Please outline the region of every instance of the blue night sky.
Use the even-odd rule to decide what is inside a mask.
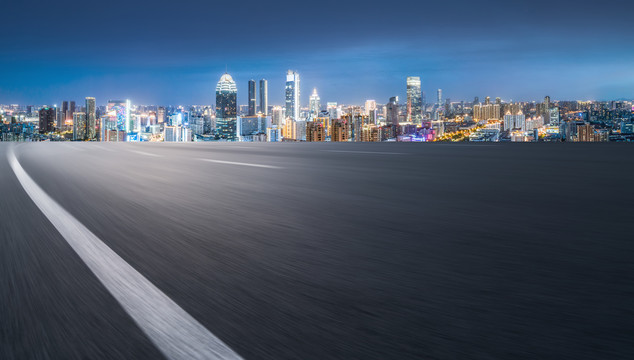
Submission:
[[[499,96],[506,100],[538,100],[549,94],[553,99],[572,100],[634,98],[634,23],[631,19],[634,4],[621,0],[536,1],[462,0],[436,1],[363,1],[331,0],[306,2],[246,0],[221,2],[185,0],[123,1],[13,1],[3,6],[0,36],[0,103],[53,104],[94,95],[100,105],[110,98],[128,98],[138,104],[213,104],[215,85],[226,66],[237,83],[239,104],[246,104],[246,84],[249,79],[269,79],[269,104],[282,104],[286,69],[296,69],[302,76],[302,102],[305,106],[313,87],[317,88],[323,103],[330,101],[361,104],[368,98],[384,104],[391,95],[405,96],[405,76],[421,76],[428,103],[435,99],[436,89],[443,88],[443,97],[458,100]]]

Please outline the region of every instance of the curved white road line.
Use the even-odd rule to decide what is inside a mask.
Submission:
[[[88,229],[43,191],[25,171],[15,156],[13,149],[8,151],[8,159],[17,178],[29,196],[95,275],[164,355],[170,359],[240,359],[242,358],[208,330],[112,250]]]
[[[132,150],[131,151],[133,152],[142,155],[154,157],[164,157],[161,155],[155,154],[142,151]]]
[[[263,168],[278,169],[282,169],[282,167],[270,165],[247,163],[228,161],[209,159],[200,159],[200,160],[214,163],[232,165],[242,166],[255,167]]]

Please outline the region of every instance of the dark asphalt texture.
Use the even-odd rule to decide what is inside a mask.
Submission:
[[[133,143],[0,143],[0,359],[161,359],[162,355],[107,291],[26,194],[8,164],[7,153],[12,146],[23,168],[46,192],[120,256],[245,359],[634,359],[634,145],[613,143],[579,144],[543,143],[536,144],[278,143],[191,143],[187,144]],[[276,166],[280,169],[208,162],[203,159]]]

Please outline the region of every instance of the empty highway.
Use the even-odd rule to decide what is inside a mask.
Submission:
[[[0,359],[581,359],[631,359],[634,353],[634,209],[634,145],[613,143],[571,144],[245,143],[44,143],[0,144]]]

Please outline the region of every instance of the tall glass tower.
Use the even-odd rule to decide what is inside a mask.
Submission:
[[[295,121],[299,120],[300,104],[300,77],[298,73],[289,69],[287,72],[286,83],[285,101],[286,107],[286,118],[290,118]]]
[[[266,79],[261,79],[259,83],[259,95],[260,101],[259,110],[262,114],[267,115],[268,113],[268,83]]]
[[[236,83],[228,73],[226,73],[221,76],[216,88],[216,133],[218,138],[230,141],[233,141],[237,139],[236,129],[237,119],[237,90]]]
[[[255,80],[249,80],[248,85],[248,115],[253,117],[256,113],[256,84]]]
[[[422,124],[422,105],[421,82],[420,77],[407,77],[407,121],[416,124]]]
[[[309,106],[310,116],[313,118],[318,117],[319,115],[321,105],[320,102],[320,98],[317,92],[317,89],[315,88],[309,100]]]
[[[94,97],[85,97],[86,109],[85,113],[86,119],[86,138],[89,140],[95,139],[96,135],[96,101]]]

